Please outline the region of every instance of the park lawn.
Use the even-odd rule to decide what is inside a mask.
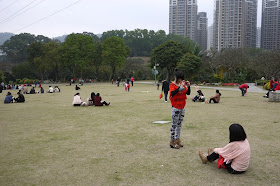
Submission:
[[[181,140],[185,146],[178,150],[169,148],[170,133],[169,135],[170,124],[153,124],[154,121],[162,120],[171,121],[171,104],[159,99],[160,90],[156,90],[156,86],[145,84],[136,84],[132,87],[130,92],[125,92],[124,88],[109,84],[94,84],[82,86],[80,91],[83,101],[93,92],[99,92],[104,100],[112,104],[107,107],[72,107],[72,100],[75,93],[74,86],[60,86],[62,93],[49,94],[25,95],[26,103],[2,104],[7,91],[0,94],[0,185],[278,185],[280,181],[280,143],[279,139],[280,127],[279,103],[270,103],[258,93],[250,93],[242,98],[240,91],[221,91],[222,95],[220,104],[213,104],[193,103],[190,98],[195,95],[195,88],[187,101],[186,114],[181,133]],[[249,168],[245,174],[239,175],[230,175],[225,170],[217,169],[216,163],[202,164],[198,154],[200,148],[206,152],[209,147],[224,147],[230,139],[228,129],[231,123],[241,123],[245,129],[251,146],[251,159]],[[202,89],[207,98],[215,94],[215,89]],[[11,94],[17,95],[14,89]],[[45,91],[48,86],[44,85]]]

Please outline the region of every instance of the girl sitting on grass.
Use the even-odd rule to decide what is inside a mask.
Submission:
[[[83,102],[80,96],[80,93],[76,93],[74,96],[73,103],[72,102],[73,106],[89,106],[84,102]]]
[[[234,174],[239,174],[244,173],[247,169],[249,165],[250,155],[250,146],[245,132],[243,128],[240,124],[232,124],[229,128],[229,136],[230,142],[223,148],[215,148],[213,153],[212,149],[208,149],[208,156],[206,155],[201,151],[199,151],[199,155],[203,164],[206,164],[207,162],[211,162],[216,160],[219,159],[218,164],[218,168],[222,167],[226,169],[229,173]]]

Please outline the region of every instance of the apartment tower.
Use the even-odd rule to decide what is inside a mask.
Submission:
[[[261,48],[268,49],[266,50],[280,49],[280,0],[263,0],[262,3],[262,16],[261,35]]]
[[[197,16],[197,28],[196,41],[201,47],[203,51],[207,50],[207,40],[208,34],[207,36],[208,22],[207,13],[205,12],[199,12]]]
[[[213,39],[214,37],[214,46],[216,50],[220,50],[224,48],[255,48],[256,46],[257,17],[257,0],[215,0],[214,22],[214,26],[213,30],[214,34]]]
[[[179,35],[190,38],[191,40],[195,41],[196,37],[197,19],[197,0],[170,0],[169,5],[169,33],[173,33],[174,34]]]

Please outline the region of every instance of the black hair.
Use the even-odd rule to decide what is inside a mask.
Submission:
[[[7,95],[11,95],[11,92],[8,92]]]
[[[230,135],[229,133],[230,142],[239,141],[244,141],[247,137],[247,136],[243,128],[240,124],[235,123],[233,124],[229,127],[229,131]]]
[[[217,92],[221,97],[221,92],[220,94],[219,90],[216,90],[216,94]]]
[[[73,96],[79,95],[81,93],[77,93]]]
[[[91,94],[91,98],[94,99],[95,95],[95,93],[93,91]]]
[[[248,87],[249,89],[249,86]]]
[[[180,79],[184,80],[184,73],[183,72],[176,69],[175,72],[175,74],[176,80]]]
[[[20,93],[21,92],[17,92],[18,96]]]
[[[99,92],[98,94],[97,92],[96,96],[100,96]]]

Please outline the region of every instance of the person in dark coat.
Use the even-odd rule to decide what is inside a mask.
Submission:
[[[0,84],[0,92],[1,94],[4,87]]]
[[[15,102],[19,103],[20,102],[25,102],[25,99],[23,94],[20,94],[20,92],[17,93],[18,97],[19,98],[14,98]]]
[[[169,81],[165,80],[162,82],[162,92],[164,92],[165,98],[165,102],[167,102],[167,98],[169,90],[169,85],[170,85]]]

